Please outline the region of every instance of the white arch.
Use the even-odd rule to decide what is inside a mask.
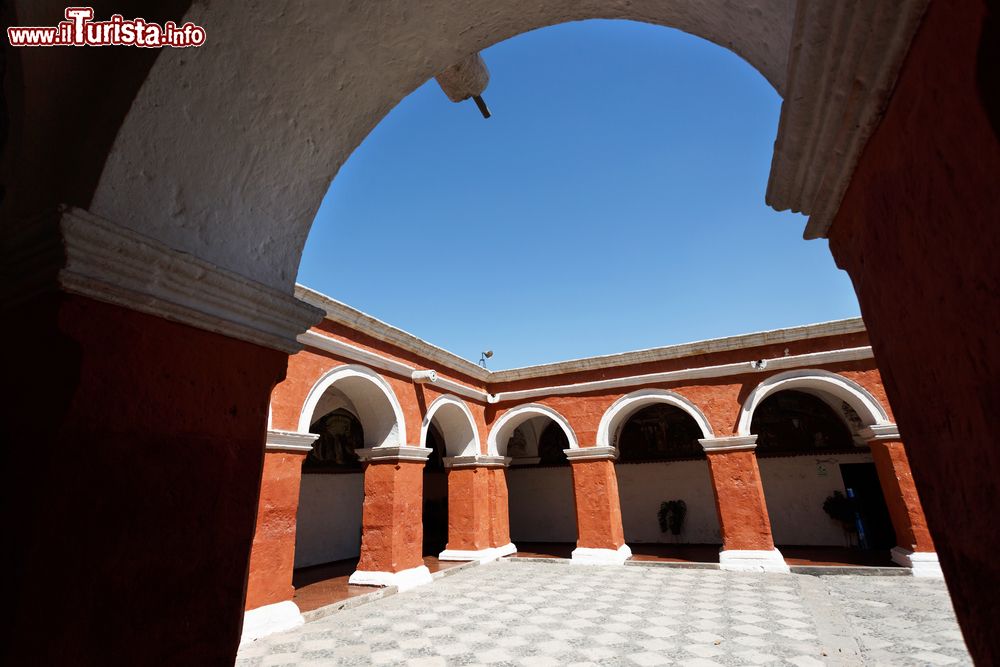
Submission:
[[[468,456],[480,454],[480,438],[473,415],[465,402],[452,395],[442,395],[434,401],[428,408],[422,423],[419,443],[421,447],[427,447],[427,434],[432,422],[436,418],[445,440],[445,448],[448,456]]]
[[[603,447],[608,446],[616,447],[620,431],[631,416],[644,407],[659,403],[667,404],[679,408],[695,420],[702,434],[701,438],[713,438],[714,433],[709,421],[700,409],[687,398],[677,393],[661,389],[643,389],[628,394],[615,401],[605,412],[598,427],[597,438],[597,446]]]
[[[820,369],[800,369],[777,374],[761,382],[750,394],[743,405],[737,430],[737,434],[741,436],[751,435],[750,428],[753,415],[756,409],[766,397],[778,391],[793,390],[811,394],[825,400],[832,396],[845,402],[853,408],[865,426],[890,423],[887,413],[878,401],[865,389],[855,382],[841,375]]]
[[[327,371],[310,390],[300,414],[298,432],[307,432],[315,419],[315,412],[326,391],[334,385],[349,398],[365,433],[365,447],[390,446],[402,446],[406,444],[405,422],[401,406],[392,388],[384,378],[367,367],[356,365],[342,365]]]
[[[491,456],[505,455],[508,441],[516,428],[533,417],[542,416],[548,417],[558,424],[567,436],[570,448],[579,448],[578,440],[567,419],[555,410],[543,405],[534,403],[518,406],[509,410],[495,423],[488,436],[488,451]]]

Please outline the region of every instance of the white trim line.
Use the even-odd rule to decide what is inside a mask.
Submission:
[[[406,442],[406,427],[404,415],[399,401],[390,385],[384,378],[367,367],[355,365],[340,365],[332,368],[326,372],[320,377],[309,391],[300,414],[298,426],[298,432],[308,432],[313,420],[315,411],[326,390],[341,380],[347,378],[361,378],[369,381],[380,390],[387,400],[394,415],[396,427],[397,441],[401,444]]]
[[[474,400],[488,403],[489,395],[486,391],[476,389],[441,376],[436,370],[422,369],[389,358],[383,355],[311,330],[299,335],[298,341],[303,344],[329,353],[401,376],[418,383],[426,381],[433,385]],[[414,378],[416,374],[433,374],[433,378],[421,375],[419,380]],[[359,327],[358,332],[370,335],[369,331]]]
[[[478,455],[447,457],[443,457],[443,463],[445,468],[461,469],[468,468],[500,468],[507,467],[510,463],[512,459],[509,457],[495,456],[476,454]]]
[[[748,572],[790,573],[790,569],[781,554],[776,548],[772,550],[722,550],[719,557],[720,569],[729,571]]]
[[[670,360],[686,357],[787,343],[802,340],[865,332],[865,325],[860,317],[833,321],[704,340],[634,351],[589,357],[546,364],[494,371],[488,378],[489,382],[496,383],[581,372]]]
[[[837,363],[873,358],[871,346],[859,347],[766,359],[763,367],[754,366],[758,360],[639,375],[523,390],[496,393],[494,402],[516,401],[544,396],[587,393],[638,385],[653,384],[738,375],[762,372],[765,368],[770,370]]]
[[[605,548],[592,548],[578,547],[573,550],[571,557],[571,564],[590,565],[623,565],[632,555],[631,549],[627,544],[623,544],[617,550]]]
[[[240,644],[242,646],[269,635],[290,630],[304,625],[305,621],[300,611],[295,603],[289,600],[249,610],[244,613],[243,627]]]
[[[943,574],[939,562],[937,552],[916,552],[897,546],[890,550],[891,559],[902,566],[910,568],[912,576],[928,578],[942,578]]]
[[[897,441],[901,440],[897,424],[875,424],[869,427],[862,429],[858,432],[858,436],[868,442],[881,441]]]
[[[379,447],[355,449],[355,453],[362,462],[387,462],[410,461],[425,463],[432,453],[432,450],[426,447],[406,446],[381,446]]]
[[[327,319],[364,333],[382,341],[419,355],[460,373],[479,380],[486,380],[490,375],[489,371],[470,361],[425,341],[420,338],[301,284],[295,284],[295,294],[299,299],[323,310]]]
[[[618,456],[618,452],[615,447],[603,446],[594,446],[592,447],[584,447],[564,449],[563,451],[570,463],[604,460],[615,460]]]
[[[6,284],[8,297],[20,301],[54,288],[291,354],[302,349],[295,337],[323,319],[321,311],[285,292],[263,284],[185,252],[170,247],[160,241],[77,207],[57,209],[20,226],[8,240],[6,265],[17,284]]]
[[[710,423],[704,413],[691,401],[678,393],[656,388],[635,391],[616,400],[602,415],[597,432],[597,446],[617,447],[620,429],[636,412],[648,406],[661,403],[677,407],[693,418],[706,438],[715,436]]]
[[[518,419],[511,431],[525,421],[535,416],[544,416],[548,417],[558,424],[566,435],[571,449],[579,447],[577,437],[568,420],[552,408],[541,404],[530,403],[514,407],[508,410],[495,422],[488,435],[487,450],[489,455],[495,456],[500,455],[496,439],[499,432],[511,421]]]
[[[393,573],[380,571],[365,571],[357,570],[350,577],[348,583],[352,585],[377,586],[377,587],[396,586],[400,592],[425,584],[431,583],[433,579],[429,570],[426,566],[422,565],[417,567]]]
[[[757,407],[772,393],[788,389],[793,389],[809,393],[833,396],[848,403],[855,411],[866,426],[890,424],[885,410],[874,396],[859,384],[839,374],[820,369],[808,368],[784,372],[769,377],[762,382],[750,393],[741,409],[737,431],[737,435],[749,435],[753,415]]]
[[[313,448],[315,441],[319,438],[319,434],[297,432],[278,430],[268,430],[266,441],[266,451],[310,452]]]
[[[472,437],[471,441],[465,443],[461,455],[478,454],[481,450],[481,443],[478,426],[470,409],[463,401],[454,396],[445,394],[435,399],[427,409],[421,424],[419,446],[427,447],[427,435],[431,425],[438,411],[445,406],[454,406],[466,417]],[[439,419],[439,426],[445,439],[445,450],[448,451],[450,443],[448,441],[450,434],[444,432],[443,422]],[[472,452],[468,452],[471,447]]]
[[[753,451],[756,447],[757,435],[751,435],[749,436],[734,436],[713,438],[699,439],[699,442],[706,454],[712,453],[732,451]]]

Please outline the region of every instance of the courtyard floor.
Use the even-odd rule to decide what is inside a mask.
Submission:
[[[723,571],[652,566],[601,567],[513,559],[465,569],[425,586],[334,613],[290,632],[271,636],[241,648],[237,665],[523,665],[657,665],[662,664],[717,665],[788,664],[795,665],[938,665],[971,664],[943,581],[895,576],[825,576],[732,573]]]

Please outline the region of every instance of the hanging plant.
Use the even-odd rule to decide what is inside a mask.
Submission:
[[[833,519],[841,523],[844,529],[849,532],[856,532],[855,515],[855,509],[853,501],[839,491],[834,491],[832,495],[826,498],[823,504],[823,510]]]
[[[686,503],[682,500],[663,501],[657,515],[661,531],[665,533],[669,531],[674,535],[680,535],[686,514]]]

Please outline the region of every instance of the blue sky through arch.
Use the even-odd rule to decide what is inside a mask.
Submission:
[[[804,217],[768,209],[764,197],[781,100],[764,78],[734,53],[690,35],[661,27],[622,21],[587,21],[556,26],[514,37],[483,52],[492,77],[485,96],[494,116],[484,121],[472,103],[452,104],[431,80],[402,101],[375,129],[341,169],[316,216],[300,269],[298,281],[475,361],[486,347],[497,351],[490,367],[503,368],[635,349],[859,315],[859,309],[848,276],[836,268],[824,241],[802,241]]]

